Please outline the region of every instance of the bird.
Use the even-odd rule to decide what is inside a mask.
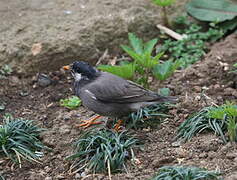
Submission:
[[[103,116],[114,118],[114,117],[119,118],[126,116],[133,112],[150,105],[166,102],[172,102],[176,100],[176,97],[167,96],[163,96],[153,91],[146,89],[132,81],[124,79],[118,76],[108,72],[99,71],[98,69],[92,66],[88,62],[82,61],[75,61],[75,62],[62,68],[66,70],[70,70],[72,75],[74,79],[74,83],[73,88],[76,96],[78,96],[82,101],[82,105],[88,109],[98,114],[99,116],[94,117],[89,120],[83,120],[83,123],[78,126],[84,127],[88,127],[94,124],[101,124],[95,120]],[[114,129],[118,130],[122,122],[123,121],[119,120]]]

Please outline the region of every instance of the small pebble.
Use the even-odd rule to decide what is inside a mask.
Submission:
[[[37,82],[39,86],[44,87],[49,86],[52,82],[52,81],[48,75],[44,74],[39,74],[38,77]]]

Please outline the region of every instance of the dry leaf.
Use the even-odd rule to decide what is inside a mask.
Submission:
[[[42,44],[40,43],[36,43],[32,45],[31,51],[34,56],[40,53],[42,49]]]

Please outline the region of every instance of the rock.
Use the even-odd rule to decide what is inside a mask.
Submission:
[[[20,84],[21,83],[20,79],[16,76],[10,76],[9,78],[11,86],[16,86]]]
[[[81,178],[81,175],[78,173],[75,174],[75,179],[77,179]]]
[[[229,159],[233,159],[237,157],[237,153],[231,152],[230,152],[226,154],[226,157]]]
[[[176,141],[171,144],[173,148],[174,147],[179,147],[181,145],[181,141]]]
[[[26,0],[22,1],[8,1],[0,2],[0,66],[4,64],[10,64],[13,69],[22,73],[33,73],[37,72],[58,70],[62,65],[67,64],[77,59],[86,60],[95,63],[102,53],[108,48],[110,53],[121,51],[120,44],[127,44],[127,32],[133,32],[141,36],[147,40],[158,36],[158,31],[155,24],[160,23],[160,17],[159,8],[150,1],[144,0],[101,0],[99,4],[98,1],[73,0],[69,1],[65,0],[58,1],[38,0]],[[182,7],[183,1],[176,10],[182,11]]]
[[[237,180],[237,172],[235,172],[225,178],[225,180]]]
[[[52,81],[48,75],[44,74],[39,74],[37,80],[38,85],[42,87],[44,87],[49,86],[52,82]]]
[[[175,159],[174,157],[164,157],[163,158],[155,159],[152,163],[152,165],[154,168],[158,168],[166,164],[171,163],[176,160]]]
[[[45,180],[53,180],[53,178],[51,177],[46,177]]]
[[[71,127],[65,124],[66,125],[64,125],[59,128],[59,132],[62,134],[68,134],[72,131],[70,129]]]
[[[56,179],[60,179],[58,180],[63,179],[64,179],[66,178],[62,175],[58,175],[57,174]]]

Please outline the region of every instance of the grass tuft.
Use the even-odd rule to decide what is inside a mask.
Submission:
[[[149,126],[154,126],[154,122],[156,125],[158,120],[159,123],[162,117],[163,118],[170,117],[170,116],[166,114],[166,113],[171,106],[173,106],[172,104],[166,103],[162,103],[160,104],[152,105],[141,109],[136,112],[130,114],[128,119],[125,124],[127,128],[133,128],[144,127],[144,123]]]
[[[200,111],[191,116],[179,126],[178,130],[178,134],[177,137],[184,140],[185,141],[190,140],[193,136],[206,130],[212,131],[216,134],[220,136],[225,143],[227,142],[227,137],[226,139],[225,133],[228,133],[229,139],[231,141],[237,141],[237,106],[231,103],[227,103],[221,106],[215,107],[206,107],[204,108]]]
[[[151,180],[216,180],[221,179],[217,176],[220,176],[220,173],[212,171],[207,171],[207,170],[195,167],[183,166],[165,166],[161,168],[160,168],[158,172]]]
[[[118,133],[111,130],[105,129],[97,130],[99,129],[94,129],[83,134],[75,144],[76,148],[76,152],[72,155],[67,158],[69,160],[75,160],[71,167],[71,171],[77,172],[82,170],[86,168],[95,173],[101,172],[105,172],[109,171],[112,173],[119,172],[126,169],[125,163],[127,159],[133,158],[133,148],[138,141],[126,131],[120,132]]]
[[[45,130],[41,128],[40,128],[33,124],[32,120],[15,119],[10,116],[6,116],[3,120],[3,124],[1,125],[0,126],[0,157],[5,157],[9,158],[15,163],[19,164],[20,168],[21,167],[22,161],[23,159],[29,161],[39,162],[39,160],[43,155],[42,149],[49,149],[43,145],[39,139],[40,133]]]

